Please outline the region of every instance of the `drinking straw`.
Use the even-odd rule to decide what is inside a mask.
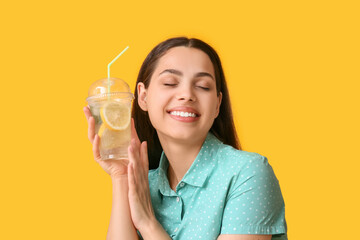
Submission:
[[[110,93],[110,66],[124,53],[129,47],[128,45],[124,50],[113,59],[108,65],[108,93]]]

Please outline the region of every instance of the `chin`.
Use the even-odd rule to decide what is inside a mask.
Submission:
[[[180,129],[174,129],[169,132],[169,134],[163,134],[170,138],[175,139],[173,140],[183,141],[187,143],[192,142],[199,140],[201,140],[206,137],[207,131],[205,134],[203,131],[199,132],[199,130],[193,131],[189,131],[189,129],[185,130],[185,129],[178,128]]]

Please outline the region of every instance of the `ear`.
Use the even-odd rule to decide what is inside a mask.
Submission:
[[[215,118],[218,117],[220,110],[220,108],[222,100],[222,92],[220,92],[218,98],[217,96],[218,99],[216,109],[216,114]]]
[[[147,106],[146,99],[147,91],[144,84],[141,82],[140,81],[137,85],[138,102],[138,103],[140,107],[143,111],[147,111]]]

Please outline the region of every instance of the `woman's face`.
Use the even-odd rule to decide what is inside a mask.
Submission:
[[[172,48],[163,56],[159,60],[151,78],[148,89],[145,89],[143,83],[139,83],[138,88],[139,104],[142,109],[148,112],[151,123],[157,131],[160,140],[170,140],[170,139],[190,142],[197,141],[203,141],[211,127],[215,118],[218,116],[222,95],[217,96],[216,84],[213,64],[207,54],[196,48],[180,47]]]

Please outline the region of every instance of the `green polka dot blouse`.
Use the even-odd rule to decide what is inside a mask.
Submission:
[[[222,143],[213,134],[209,133],[198,155],[185,175],[176,187],[176,192],[171,189],[167,178],[168,160],[163,152],[157,169],[149,171],[149,181],[152,203],[156,218],[173,240],[200,239],[208,240],[215,239],[222,234],[271,234],[273,239],[287,239],[287,227],[285,219],[285,206],[278,181],[266,157],[256,153],[237,150],[230,146]]]

